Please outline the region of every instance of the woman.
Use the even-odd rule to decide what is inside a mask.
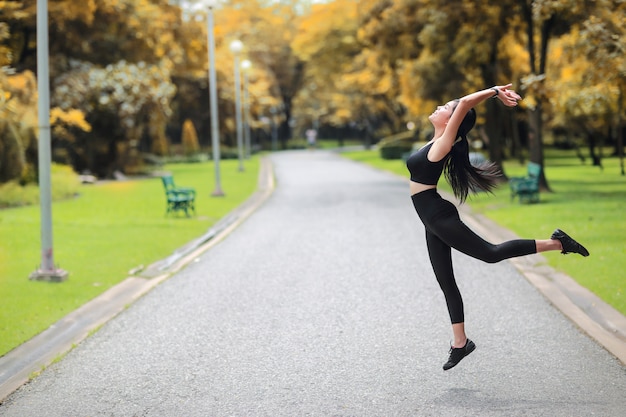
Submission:
[[[588,250],[558,228],[549,239],[541,240],[516,239],[495,245],[484,240],[468,228],[460,219],[456,206],[440,197],[435,187],[443,171],[456,197],[463,203],[470,192],[490,191],[495,187],[499,172],[494,164],[487,163],[474,167],[470,164],[467,134],[474,126],[476,118],[474,106],[491,97],[496,98],[509,107],[516,106],[521,97],[508,84],[476,92],[438,107],[429,117],[434,129],[433,139],[407,160],[407,167],[410,173],[410,192],[414,206],[426,229],[426,239],[430,260],[436,277],[445,297],[452,324],[454,341],[450,349],[448,361],[443,366],[444,370],[451,369],[475,349],[475,344],[467,338],[464,326],[463,301],[454,277],[451,255],[451,248],[489,263],[499,262],[505,259],[547,251],[560,250],[563,254],[574,253],[589,256]]]

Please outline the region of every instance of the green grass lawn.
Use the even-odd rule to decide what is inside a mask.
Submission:
[[[52,209],[53,220],[54,257],[56,265],[70,272],[69,279],[62,283],[31,282],[28,277],[40,264],[40,218],[38,205],[0,210],[0,297],[2,304],[0,311],[0,356],[42,331],[67,314],[128,277],[128,271],[140,265],[146,266],[171,254],[175,249],[200,236],[221,218],[244,201],[256,190],[259,167],[259,157],[254,157],[245,163],[245,172],[239,172],[237,160],[221,161],[221,181],[225,197],[211,197],[215,184],[214,167],[211,162],[192,164],[172,164],[163,169],[173,174],[176,185],[196,188],[196,215],[187,219],[183,214],[165,216],[165,195],[160,178],[152,178],[105,182],[94,185],[81,185],[79,196],[73,199],[55,202]]]
[[[524,238],[548,238],[556,227],[561,228],[585,245],[592,255],[586,258],[573,254],[564,256],[558,252],[543,253],[550,265],[556,269],[564,272],[589,289],[626,316],[626,222],[624,218],[624,208],[626,204],[626,177],[620,175],[618,158],[608,158],[603,161],[604,169],[591,166],[589,160],[584,166],[572,152],[547,149],[546,154],[546,175],[553,193],[542,192],[540,204],[522,205],[511,201],[508,185],[503,183],[496,191],[495,195],[487,194],[478,195],[467,201],[473,210],[484,215]],[[402,161],[381,159],[377,151],[344,152],[346,157],[407,177],[408,171]],[[508,176],[521,176],[525,174],[525,165],[509,161],[504,168]],[[450,191],[448,184],[443,180],[438,184],[442,190]]]

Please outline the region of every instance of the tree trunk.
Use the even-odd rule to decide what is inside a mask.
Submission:
[[[618,123],[617,134],[618,156],[620,163],[621,174],[622,176],[626,175],[625,173],[624,162],[624,154],[623,133],[623,129],[619,125]]]
[[[505,139],[503,132],[504,130],[501,122],[500,111],[498,100],[490,100],[486,102],[487,116],[487,121],[485,131],[488,141],[489,159],[500,167],[502,174],[506,179],[506,176],[503,165],[504,154],[503,153],[503,143]],[[481,67],[482,76],[487,86],[496,85],[496,79],[495,75],[497,63],[497,48],[493,47],[491,51],[489,63]],[[501,14],[501,21],[504,21],[504,14]]]
[[[281,143],[281,147],[283,150],[287,149],[287,145],[288,141],[292,138],[292,132],[290,123],[291,117],[291,98],[283,95],[283,104],[282,108],[284,116],[284,120],[280,124],[278,128],[278,138]]]
[[[11,135],[14,139],[15,149],[17,158],[14,160],[16,172],[21,175],[26,165],[26,154],[21,133],[17,129],[12,122],[9,122],[8,125]],[[36,144],[39,146],[39,143]]]
[[[534,110],[529,109],[528,113],[529,123],[529,130],[528,134],[529,138],[529,157],[530,161],[538,164],[542,167],[539,182],[540,188],[546,191],[552,191],[550,188],[545,175],[544,162],[542,131],[542,106],[539,100]]]
[[[592,160],[592,165],[594,166],[598,166],[602,168],[601,158],[596,152],[596,140],[595,136],[591,133],[587,133],[587,140],[589,148],[590,156]]]
[[[545,75],[548,46],[549,37],[555,21],[554,16],[543,22],[540,29],[539,39],[540,43],[539,56],[539,63],[535,56],[535,29],[532,8],[532,1],[523,0],[521,4],[525,21],[527,26],[527,42],[530,62],[530,70],[533,75]],[[530,161],[539,164],[542,168],[540,176],[540,186],[542,190],[551,191],[545,175],[543,152],[542,123],[542,94],[538,92],[536,97],[537,103],[535,109],[528,109],[529,127],[529,134]],[[545,79],[535,82],[545,83]],[[536,91],[540,91],[544,88],[537,88]]]
[[[616,118],[615,126],[617,135],[617,155],[619,159],[620,163],[621,174],[622,176],[626,175],[624,165],[624,148],[623,135],[624,129],[621,122],[622,108],[622,93],[620,89],[620,93],[618,97],[618,110]]]
[[[491,100],[486,103],[487,111],[487,119],[490,122],[486,124],[485,130],[488,141],[489,159],[499,166],[504,176],[506,177],[503,165],[503,146],[502,146],[504,138],[501,122],[500,113],[495,100]]]
[[[516,157],[523,164],[524,157],[522,152],[522,148],[520,136],[520,126],[518,122],[517,116],[517,112],[513,112],[511,118],[511,148],[510,157]]]

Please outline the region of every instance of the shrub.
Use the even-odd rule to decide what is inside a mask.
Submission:
[[[403,143],[394,144],[382,147],[380,149],[381,158],[388,160],[395,159],[403,159],[404,155],[412,150],[412,145]]]
[[[381,140],[378,145],[380,152],[381,158],[388,160],[395,159],[403,159],[406,155],[412,151],[413,143],[415,140],[415,131],[408,131],[387,137]]]
[[[21,185],[15,180],[0,185],[0,208],[13,207],[36,204],[39,204],[39,188],[37,184],[29,183],[31,184]],[[80,186],[80,180],[78,176],[69,166],[56,164],[52,163],[51,169],[52,197],[54,201],[72,197],[78,193]]]
[[[222,147],[220,151],[220,159],[238,159],[239,157],[238,149],[234,148],[224,147]],[[212,155],[211,153],[211,157],[212,159]]]
[[[194,155],[198,153],[200,149],[197,133],[193,123],[190,119],[186,119],[183,124],[182,133],[182,143],[184,154],[188,156]]]
[[[291,139],[287,144],[287,149],[293,150],[297,150],[306,149],[308,146],[306,140],[299,138],[297,139]]]

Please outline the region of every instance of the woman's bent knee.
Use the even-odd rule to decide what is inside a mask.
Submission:
[[[476,258],[484,262],[491,264],[498,263],[504,259],[499,251],[496,246],[489,248],[485,248],[478,253],[467,253],[468,255]]]

